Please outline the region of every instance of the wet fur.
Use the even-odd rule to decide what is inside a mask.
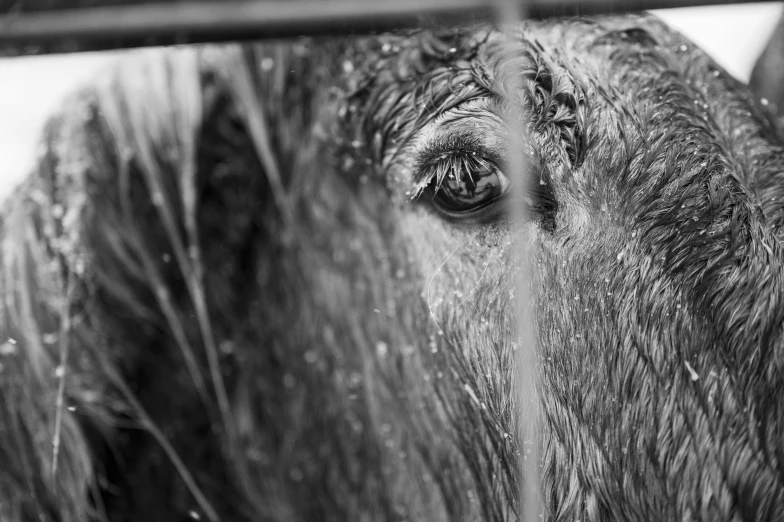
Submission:
[[[166,520],[191,517],[230,520],[515,520],[519,514],[520,462],[530,446],[516,388],[512,235],[507,221],[474,225],[445,222],[425,202],[411,203],[415,147],[448,118],[485,125],[509,109],[502,100],[510,93],[531,120],[532,222],[519,227],[536,266],[535,307],[539,340],[542,496],[547,520],[776,520],[784,516],[782,375],[782,154],[767,114],[753,103],[748,92],[684,39],[649,17],[527,23],[514,43],[488,28],[411,33],[364,38],[145,52],[130,58],[100,83],[76,95],[47,126],[36,172],[7,202],[3,215],[3,334],[11,339],[0,356],[0,520]],[[524,93],[509,92],[504,73],[508,59],[523,69]],[[65,379],[63,408],[57,403],[60,380]]]

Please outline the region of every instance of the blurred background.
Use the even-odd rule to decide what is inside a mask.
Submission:
[[[0,197],[6,196],[30,168],[38,135],[46,118],[57,106],[66,94],[121,56],[123,52],[108,52],[67,55],[0,59],[0,155],[2,162],[0,169]],[[669,24],[686,35],[710,54],[732,74],[743,81],[747,81],[756,58],[762,50],[784,8],[784,3],[765,3],[654,11]]]

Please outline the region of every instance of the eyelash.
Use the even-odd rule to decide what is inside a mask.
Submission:
[[[470,177],[472,171],[478,171],[490,169],[498,169],[497,165],[492,161],[481,156],[475,151],[460,150],[453,152],[444,152],[434,159],[424,163],[419,170],[423,175],[421,180],[418,184],[411,199],[416,201],[435,179],[436,185],[433,196],[437,194],[443,182],[450,173],[461,175],[466,172]]]

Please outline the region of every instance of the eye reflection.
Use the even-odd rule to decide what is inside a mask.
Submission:
[[[485,207],[498,199],[507,192],[510,184],[508,178],[501,173],[499,168],[492,162],[473,153],[459,153],[454,155],[441,156],[436,164],[429,167],[425,184],[421,188],[419,193],[424,197],[429,197],[437,209],[451,213],[465,213]]]

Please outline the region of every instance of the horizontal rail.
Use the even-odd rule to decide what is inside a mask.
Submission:
[[[85,0],[63,1],[74,6],[70,9],[46,9],[30,0],[30,12],[23,1],[0,18],[0,56],[101,50],[143,46],[333,34],[353,34],[448,23],[492,20],[494,3],[486,0],[222,0],[180,2],[159,0],[153,3],[144,3],[140,0],[125,0],[126,4],[97,7],[84,7]],[[527,17],[536,18],[610,13],[679,7],[747,3],[752,0],[520,0]]]

